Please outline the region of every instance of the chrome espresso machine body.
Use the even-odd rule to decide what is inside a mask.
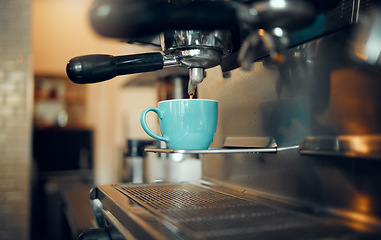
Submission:
[[[100,186],[91,191],[90,200],[97,226],[81,235],[80,239],[178,239],[381,239],[381,233],[381,130],[381,56],[381,6],[379,1],[346,0],[326,2],[320,1],[157,1],[101,1],[97,0],[91,12],[92,25],[101,35],[128,40],[128,42],[159,44],[157,35],[161,35],[162,52],[139,55],[114,57],[102,55],[85,56],[72,59],[67,66],[68,75],[76,83],[100,82],[121,74],[159,70],[165,67],[183,67],[190,70],[188,93],[197,88],[199,97],[214,99],[219,102],[219,116],[216,136],[209,150],[193,151],[145,148],[150,152],[201,154],[202,163],[202,180],[197,183],[120,184]]]

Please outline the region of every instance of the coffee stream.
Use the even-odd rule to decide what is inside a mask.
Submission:
[[[193,90],[189,92],[189,98],[192,99],[193,99],[194,93],[195,95],[195,90]]]

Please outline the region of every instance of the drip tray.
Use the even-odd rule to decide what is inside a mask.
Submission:
[[[297,239],[346,238],[354,232],[329,218],[322,218],[304,213],[267,204],[261,199],[247,199],[201,186],[187,183],[175,184],[162,184],[120,185],[114,186],[117,190],[132,199],[155,215],[162,219],[167,228],[174,232],[181,233],[184,239]]]

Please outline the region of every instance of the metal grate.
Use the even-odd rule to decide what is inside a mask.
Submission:
[[[341,236],[348,233],[348,229],[341,226],[333,225],[315,219],[309,216],[288,210],[265,205],[259,201],[243,199],[238,197],[191,184],[183,183],[185,184],[162,184],[120,185],[114,186],[120,191],[157,215],[161,217],[181,231],[188,237],[192,239],[251,239],[255,238],[266,239],[276,239],[280,237],[284,239],[316,239]]]
[[[372,10],[376,4],[376,0],[342,0],[335,9],[332,10],[325,14],[326,31],[333,31],[340,28],[345,27],[358,22],[359,17],[362,15],[368,15]]]

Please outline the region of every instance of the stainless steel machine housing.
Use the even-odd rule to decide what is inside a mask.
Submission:
[[[290,36],[291,44],[296,39],[306,39],[281,52],[285,55],[283,63],[274,63],[272,56],[258,56],[250,71],[232,70],[230,79],[222,79],[217,68],[209,69],[207,77],[199,87],[199,97],[214,99],[219,102],[219,119],[216,135],[210,150],[202,153],[203,176],[200,183],[122,184],[100,186],[92,190],[90,199],[98,226],[119,233],[115,239],[333,239],[379,239],[381,235],[381,189],[378,185],[381,181],[381,102],[379,94],[381,87],[381,69],[377,61],[370,62],[361,57],[359,45],[367,43],[358,39],[364,26],[361,21],[372,21],[372,9],[379,9],[376,1],[350,1],[344,0],[334,9],[324,15],[324,30],[315,36],[320,26]],[[234,138],[235,145],[226,145],[226,140]],[[271,139],[271,145],[263,145],[263,139]]]

